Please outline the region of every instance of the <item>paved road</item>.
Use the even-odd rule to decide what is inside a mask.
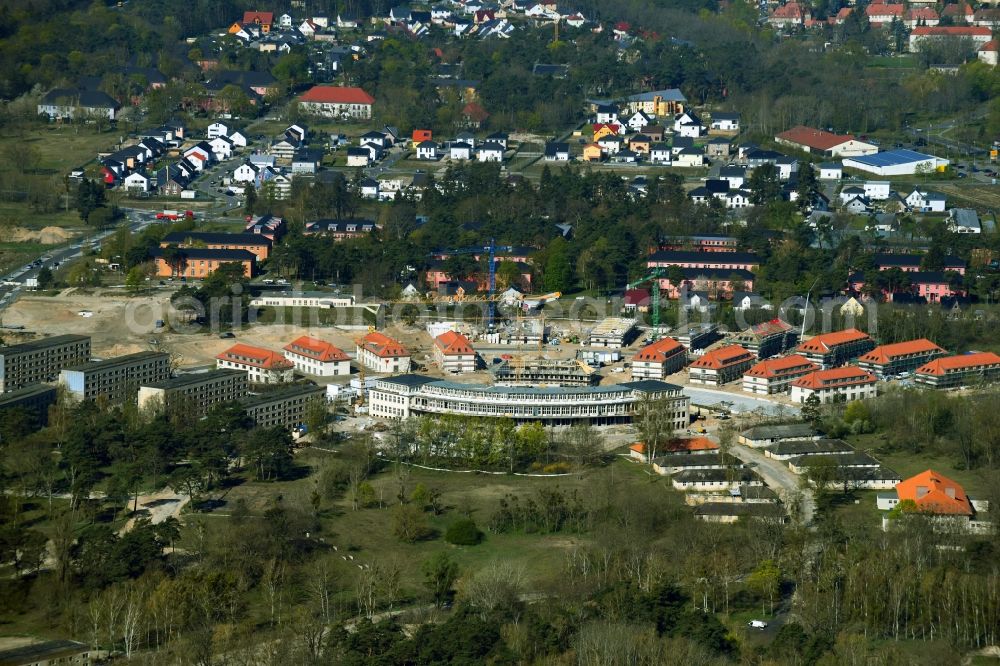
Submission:
[[[800,477],[789,470],[788,466],[779,461],[767,457],[759,450],[736,444],[731,448],[731,453],[744,462],[752,465],[771,489],[778,493],[787,504],[790,496],[797,493],[802,497],[800,512],[801,522],[805,525],[811,525],[815,512],[815,503],[812,490],[800,486]]]
[[[26,281],[30,278],[36,278],[41,268],[46,267],[52,270],[57,268],[64,262],[82,255],[85,247],[99,247],[101,241],[115,233],[116,228],[110,228],[79,239],[71,245],[55,248],[37,257],[33,262],[0,277],[0,313],[15,300],[25,288]],[[135,209],[122,209],[127,218],[127,223],[132,233],[137,233],[147,226],[156,222],[154,211]]]

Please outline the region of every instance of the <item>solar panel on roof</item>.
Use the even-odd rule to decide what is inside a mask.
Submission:
[[[890,150],[866,156],[861,156],[850,158],[853,161],[873,166],[881,167],[935,159],[933,156],[906,149]]]

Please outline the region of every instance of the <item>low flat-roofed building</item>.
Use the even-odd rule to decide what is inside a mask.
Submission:
[[[819,369],[817,365],[806,359],[802,356],[793,354],[785,357],[770,358],[759,362],[748,369],[743,376],[743,383],[742,390],[749,393],[767,395],[787,392],[792,381]]]
[[[737,467],[725,461],[720,453],[716,451],[694,456],[684,452],[665,453],[654,458],[652,465],[655,472],[662,475],[668,475],[687,470],[722,469],[733,467]]]
[[[637,331],[634,320],[614,317],[609,317],[601,321],[589,332],[589,345],[618,349],[625,347],[635,338]]]
[[[650,399],[663,401],[663,414],[670,430],[675,431],[689,426],[690,398],[682,393],[681,387],[656,380],[645,380],[605,386],[543,387],[492,386],[439,380],[421,375],[408,374],[378,379],[369,393],[369,414],[375,418],[402,419],[424,414],[431,415],[458,414],[491,418],[509,418],[518,423],[539,422],[549,427],[585,423],[593,425],[630,424],[638,412],[638,403]]]
[[[53,666],[57,664],[71,666],[77,665],[86,666],[96,661],[96,656],[93,649],[86,644],[70,640],[45,640],[31,642],[7,649],[0,650],[0,666]]]
[[[779,443],[788,441],[811,440],[820,439],[820,435],[812,425],[805,423],[794,423],[790,424],[768,425],[755,426],[741,432],[738,437],[738,443],[754,448],[761,448],[775,445]]]
[[[740,503],[718,502],[706,502],[695,507],[694,514],[697,519],[708,522],[727,523],[734,523],[741,519],[768,521],[783,523],[788,520],[784,509],[781,505],[773,503]]]
[[[640,349],[633,357],[631,363],[632,377],[636,379],[662,379],[683,369],[687,361],[687,351],[681,343],[669,337],[664,337]]]
[[[847,366],[817,371],[794,380],[791,385],[790,397],[794,403],[802,404],[813,395],[817,396],[821,403],[840,401],[846,402],[874,397],[877,395],[877,378],[869,372],[854,366]]]
[[[231,369],[240,370],[247,373],[249,382],[257,384],[278,384],[292,381],[294,364],[279,353],[271,350],[239,343],[216,355],[217,369]]]
[[[826,466],[839,469],[857,467],[872,468],[881,467],[880,462],[865,452],[853,451],[838,453],[830,453],[808,454],[791,457],[786,460],[790,470],[796,474],[804,474],[810,467],[819,466]]]
[[[875,344],[871,337],[854,328],[830,333],[819,334],[799,344],[795,351],[825,369],[836,367],[844,364],[870,351],[875,348]]]
[[[946,355],[945,350],[926,339],[918,339],[893,344],[881,345],[858,358],[858,366],[874,374],[881,379],[915,371],[919,367],[936,358]]]
[[[162,352],[144,351],[99,361],[92,361],[68,368],[64,368],[60,373],[59,382],[66,390],[69,396],[76,400],[106,400],[110,405],[136,401],[139,387],[168,379],[171,373],[169,354]]]
[[[190,409],[197,415],[202,415],[215,405],[238,401],[247,394],[248,381],[246,372],[238,370],[217,370],[204,372],[183,374],[154,384],[140,386],[138,393],[138,404],[141,409],[179,408]]]
[[[738,345],[727,345],[707,352],[689,365],[689,381],[693,384],[701,384],[719,386],[738,379],[754,364],[756,357],[749,351]]]
[[[252,307],[301,307],[325,309],[332,309],[342,307],[352,307],[355,303],[354,296],[337,294],[326,292],[297,292],[285,291],[263,293],[259,296],[252,298],[249,304]]]
[[[89,336],[75,335],[57,335],[28,342],[4,347],[0,347],[0,392],[13,391],[36,383],[56,381],[62,369],[89,361],[91,357],[91,340]]]
[[[696,506],[709,502],[743,504],[773,504],[779,502],[779,497],[773,490],[763,485],[746,485],[701,493],[693,492],[687,492],[684,497],[685,505]]]
[[[992,383],[1000,379],[1000,356],[991,352],[978,352],[937,358],[916,369],[913,380],[918,384],[934,388],[945,388]]]
[[[764,451],[765,456],[778,460],[786,461],[799,456],[808,455],[828,455],[849,453],[855,450],[849,444],[839,439],[834,439],[820,438],[822,439],[792,440],[779,442]]]
[[[336,376],[345,376],[350,374],[350,359],[347,354],[329,342],[309,336],[300,336],[283,348],[285,357],[301,373],[323,377]]]
[[[303,383],[244,397],[241,401],[245,411],[258,427],[277,427],[294,428],[305,425],[309,408],[316,401],[325,401],[326,388],[310,383]]]
[[[48,408],[57,402],[57,391],[55,387],[47,384],[34,384],[17,390],[0,394],[0,412],[16,409],[24,410],[33,420],[38,427],[44,427],[48,422]]]
[[[757,473],[750,469],[744,468],[718,468],[714,469],[690,469],[672,474],[671,483],[675,489],[685,491],[718,491],[747,486],[764,486],[763,481]]]

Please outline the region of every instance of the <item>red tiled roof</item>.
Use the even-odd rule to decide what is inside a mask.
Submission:
[[[379,332],[372,332],[363,337],[359,342],[361,347],[383,358],[402,357],[409,356],[409,353],[401,343]]]
[[[624,305],[648,305],[650,302],[650,291],[646,289],[631,289],[624,292]]]
[[[330,343],[319,339],[308,336],[301,336],[282,348],[286,351],[295,354],[308,357],[321,362],[348,361],[349,357],[346,353]]]
[[[372,104],[376,101],[362,89],[357,87],[335,86],[313,86],[310,90],[299,97],[300,101],[308,102],[342,104]]]
[[[869,18],[889,16],[901,17],[904,15],[905,9],[903,4],[872,4],[867,7],[866,14]]]
[[[641,442],[637,442],[629,447],[630,450],[641,454],[645,454],[646,450],[645,444]]]
[[[639,350],[634,357],[633,361],[663,362],[668,358],[678,353],[681,353],[685,350],[682,344],[671,338],[665,337]]]
[[[681,438],[669,440],[664,448],[665,452],[682,452],[705,451],[714,451],[720,448],[718,444],[708,438],[702,437],[696,437],[692,438]]]
[[[881,345],[869,352],[859,357],[858,362],[877,363],[889,363],[894,357],[912,354],[936,352],[943,352],[944,350],[927,339],[919,339],[886,345]]]
[[[432,130],[422,129],[414,129],[412,133],[412,140],[416,142],[420,142],[432,139]]]
[[[793,19],[801,19],[805,13],[802,8],[797,2],[790,2],[775,9],[772,14],[772,18]]]
[[[923,26],[912,29],[911,36],[956,36],[960,37],[991,36],[992,32],[990,28],[986,27],[966,26]]]
[[[874,383],[878,380],[873,374],[853,366],[844,366],[846,367],[815,371],[794,381],[791,386],[809,389],[817,389]]]
[[[482,106],[474,102],[469,102],[462,110],[462,114],[479,122],[486,120],[490,115]]]
[[[826,352],[837,346],[866,339],[870,339],[868,335],[854,328],[840,331],[817,335],[807,341],[800,344],[795,351],[814,352]]]
[[[827,150],[855,139],[853,135],[839,135],[813,128],[798,126],[778,134],[776,138],[812,148],[818,150]]]
[[[747,371],[744,376],[770,378],[785,375],[792,374],[797,371],[806,372],[814,371],[818,369],[816,365],[799,355],[795,354],[783,357],[767,359],[756,364]]]
[[[745,361],[753,357],[751,353],[741,346],[733,344],[718,348],[710,351],[706,353],[700,358],[691,364],[691,367],[698,368],[721,368]]]
[[[940,18],[937,12],[933,8],[927,7],[913,8],[907,12],[907,19],[912,20],[937,20]]]
[[[238,343],[216,356],[216,359],[243,364],[270,370],[281,370],[290,369],[294,367],[283,355],[271,350]]]
[[[437,348],[445,355],[469,355],[475,353],[469,340],[463,334],[453,331],[446,331],[435,338],[434,343]]]
[[[759,336],[767,336],[781,333],[785,333],[792,329],[791,325],[777,318],[751,326],[752,333]]]
[[[273,12],[246,11],[243,16],[242,24],[250,24],[259,23],[262,25],[271,25],[273,22]]]
[[[954,481],[932,470],[929,469],[917,475],[896,484],[896,492],[900,500],[909,500],[914,502],[919,510],[928,513],[971,516],[973,513],[971,503],[962,486]]]
[[[939,358],[925,364],[915,371],[919,374],[940,376],[952,371],[969,369],[981,366],[991,366],[1000,365],[1000,356],[991,352],[980,352]]]
[[[981,46],[978,50],[980,52],[993,52],[1000,51],[1000,42],[995,39],[987,42]]]

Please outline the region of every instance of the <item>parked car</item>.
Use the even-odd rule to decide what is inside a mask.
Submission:
[[[752,629],[763,630],[767,628],[768,624],[766,621],[760,620],[754,620],[748,621],[748,627]]]

